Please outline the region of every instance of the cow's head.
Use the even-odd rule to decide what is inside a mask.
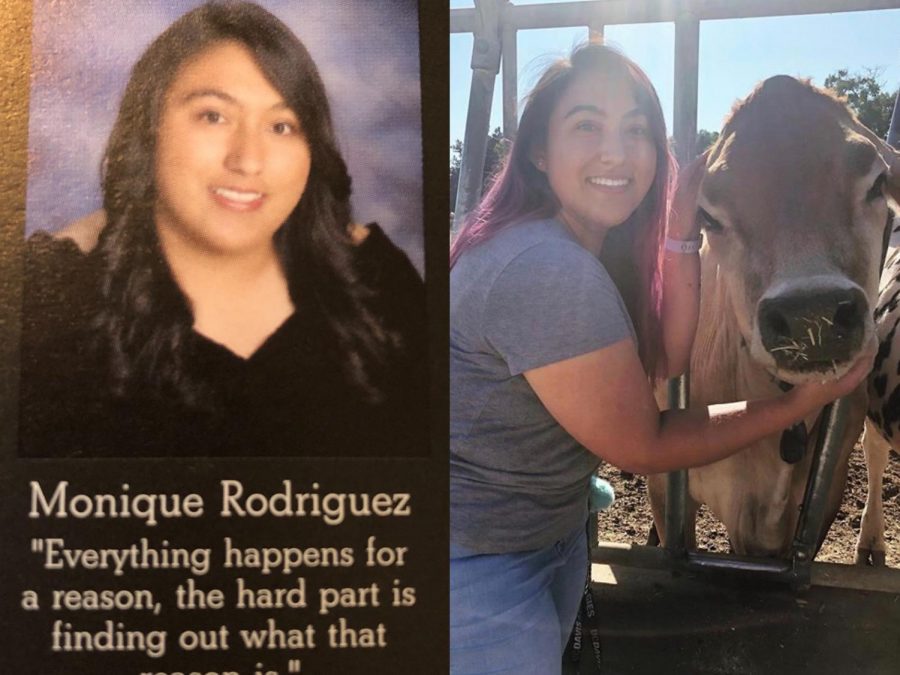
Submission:
[[[807,83],[779,75],[763,82],[749,97],[735,107],[718,140],[705,157],[705,170],[698,198],[698,213],[711,254],[716,262],[751,357],[779,379],[795,384],[818,378],[842,375],[863,349],[873,348],[875,339],[872,313],[877,289],[888,211],[886,191],[900,192],[900,164],[895,153],[858,122],[841,101]]]

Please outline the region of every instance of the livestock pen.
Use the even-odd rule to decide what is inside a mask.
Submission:
[[[789,556],[781,559],[741,557],[705,550],[689,550],[685,545],[686,471],[669,476],[666,527],[670,535],[665,548],[599,541],[592,550],[594,589],[600,604],[599,621],[603,642],[604,672],[744,673],[827,672],[893,673],[900,665],[900,571],[815,561],[816,535],[825,517],[824,500],[835,470],[836,440],[846,423],[841,400],[831,408],[817,445],[800,517]],[[473,207],[480,194],[495,79],[502,69],[503,136],[514,138],[517,119],[517,32],[552,27],[584,27],[593,39],[602,39],[606,26],[662,22],[674,23],[674,79],[673,134],[676,156],[683,166],[693,159],[696,140],[701,23],[710,20],[900,9],[899,0],[710,0],[652,1],[600,0],[519,6],[504,0],[476,0],[474,8],[451,10],[451,33],[473,33],[471,89],[455,211],[457,222]],[[689,377],[670,382],[670,404],[685,408],[689,395]],[[626,477],[618,486],[641,482]]]

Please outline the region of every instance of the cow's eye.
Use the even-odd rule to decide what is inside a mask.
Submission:
[[[722,233],[724,229],[723,225],[702,208],[698,206],[698,213],[701,219],[701,225],[704,230],[711,233]]]
[[[886,180],[886,173],[881,173],[875,180],[872,186],[866,194],[866,202],[872,202],[882,197],[883,197],[883,190]]]

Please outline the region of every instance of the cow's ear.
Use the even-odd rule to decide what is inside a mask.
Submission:
[[[900,204],[900,150],[894,148],[887,144],[884,139],[880,138],[865,126],[858,123],[856,126],[856,130],[874,143],[881,157],[888,166],[887,179],[885,186],[888,193],[892,198]]]
[[[887,193],[900,205],[900,151],[890,147],[885,142],[884,147],[883,157],[888,166],[888,171],[886,185]]]

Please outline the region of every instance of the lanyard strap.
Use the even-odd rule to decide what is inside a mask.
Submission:
[[[590,639],[591,649],[593,653],[597,673],[602,672],[602,650],[601,646],[599,624],[597,616],[595,599],[591,588],[590,571],[591,562],[589,556],[586,574],[586,580],[578,612],[570,639],[570,662],[575,665],[580,664],[586,635]],[[590,519],[586,524],[588,536],[587,541],[591,542]],[[590,554],[590,543],[587,548]],[[577,668],[580,673],[582,668]]]

